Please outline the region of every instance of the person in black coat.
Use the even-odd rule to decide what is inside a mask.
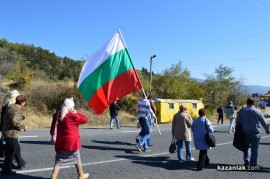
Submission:
[[[223,123],[223,112],[224,114],[221,104],[217,110],[218,115],[218,119],[217,124],[219,124],[220,120],[222,125]]]
[[[112,103],[109,108],[110,112],[111,119],[110,120],[110,129],[113,129],[113,123],[114,119],[115,119],[117,127],[117,129],[120,129],[120,124],[118,114],[118,110],[120,110],[119,105],[118,107],[117,101],[116,101]]]

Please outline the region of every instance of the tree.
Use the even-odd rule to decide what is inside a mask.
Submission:
[[[141,71],[141,72],[144,77],[148,77],[149,79],[150,75],[150,71],[149,73],[147,69],[143,67]]]
[[[190,79],[189,84],[187,86],[187,90],[185,96],[182,97],[185,99],[195,99],[200,100],[205,96],[206,92],[202,83],[200,83],[193,79]]]
[[[185,68],[183,68],[181,63],[180,61],[177,65],[173,64],[170,68],[166,69],[160,74],[156,75],[156,76],[153,80],[153,90],[159,98],[163,98],[180,99],[187,95],[187,91],[189,83],[191,79],[190,76],[190,71]]]
[[[237,80],[232,75],[232,71],[233,73],[234,69],[226,66],[220,65],[215,69],[214,74],[205,74],[206,78],[204,85],[206,92],[205,102],[211,109],[211,114],[212,112],[213,107],[220,105],[225,105],[227,102],[227,98],[231,95],[236,95],[235,87],[241,82]]]

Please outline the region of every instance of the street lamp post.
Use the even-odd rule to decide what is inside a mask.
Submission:
[[[154,55],[150,57],[150,80],[149,89],[149,93],[151,93],[151,89],[152,79],[152,63],[153,59],[157,56],[155,55]]]

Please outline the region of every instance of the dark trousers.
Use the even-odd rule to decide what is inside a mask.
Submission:
[[[207,155],[207,150],[200,150],[198,163],[197,164],[197,168],[203,168],[209,165],[209,159]]]
[[[21,154],[21,149],[18,140],[18,138],[5,138],[6,143],[5,148],[5,156],[4,163],[2,168],[2,172],[3,174],[7,174],[11,172],[12,172],[12,162],[14,158],[15,157],[19,167],[23,166],[27,163],[22,159]]]
[[[0,157],[3,158],[4,158],[4,150],[3,137],[1,137],[0,140]]]
[[[218,124],[220,120],[223,125],[223,114],[219,114],[218,117],[218,122],[217,120]]]

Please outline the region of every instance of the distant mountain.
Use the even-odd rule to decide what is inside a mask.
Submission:
[[[269,90],[270,92],[270,86],[266,86],[252,85],[245,85],[247,89],[247,92],[252,94],[253,93],[266,94]]]
[[[252,94],[252,93],[265,94],[269,91],[270,91],[270,86],[266,86],[254,85],[245,85],[247,92],[247,93]],[[198,82],[200,83],[204,82],[204,79],[192,78],[194,79]]]

